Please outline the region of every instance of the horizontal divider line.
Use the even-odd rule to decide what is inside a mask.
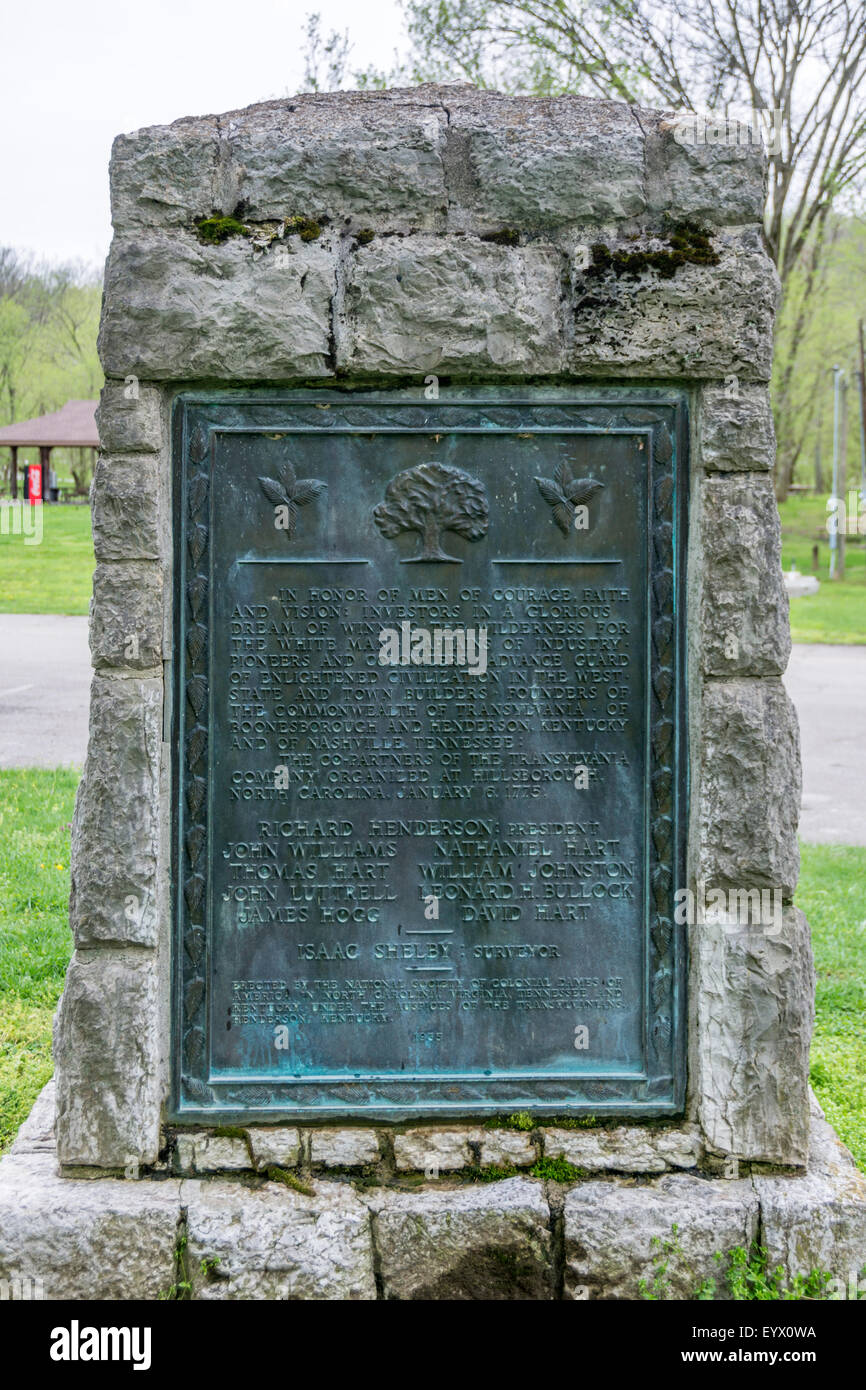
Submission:
[[[497,559],[492,562],[498,565],[527,565],[531,564],[546,565],[618,565],[622,563],[620,559],[584,558],[565,559],[551,558],[524,558],[522,559]]]
[[[369,565],[373,561],[363,558],[320,558],[316,557],[284,558],[256,558],[239,558],[236,563],[241,564],[301,565],[306,564],[358,565],[357,564]]]

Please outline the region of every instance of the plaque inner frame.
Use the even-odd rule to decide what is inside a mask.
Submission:
[[[688,489],[688,410],[685,392],[622,386],[588,389],[478,388],[425,400],[414,391],[258,390],[186,391],[176,396],[172,410],[174,551],[172,729],[172,996],[170,1121],[188,1123],[475,1118],[526,1109],[537,1115],[674,1115],[685,1107],[686,945],[684,928],[674,922],[674,893],[685,884],[685,839],[688,797],[685,572]],[[556,433],[643,434],[651,467],[647,493],[649,578],[648,609],[647,795],[643,1037],[641,1070],[587,1075],[444,1074],[436,1078],[385,1074],[278,1077],[257,1073],[229,1078],[211,1073],[209,1000],[211,960],[208,867],[212,846],[209,786],[212,750],[209,677],[212,582],[212,465],[216,438],[227,432],[347,434]]]

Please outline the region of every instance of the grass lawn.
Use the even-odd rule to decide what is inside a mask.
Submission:
[[[859,1167],[866,1173],[866,849],[860,847],[803,845],[798,900],[811,924],[817,974],[816,1023],[811,1055],[811,1081],[827,1117],[854,1155]]]
[[[90,601],[94,563],[89,506],[47,505],[42,506],[43,520],[41,544],[26,544],[23,535],[0,534],[0,613],[48,613],[70,615],[87,615]]]
[[[78,774],[72,770],[0,771],[0,1152],[7,1147],[51,1072],[51,1023],[72,946],[67,919],[69,880],[69,831]],[[829,1119],[866,1172],[866,848],[803,846],[799,901],[811,921],[818,977],[816,1029],[812,1052],[812,1081]]]
[[[821,584],[818,594],[792,600],[790,607],[792,637],[795,642],[846,644],[866,643],[866,536],[846,536],[846,576],[840,581],[828,579],[829,541],[826,531],[826,498],[795,493],[780,508],[782,527],[782,563],[784,569],[790,569],[792,562],[805,576],[815,573]],[[819,547],[819,569],[812,569],[812,548],[816,542]]]
[[[79,773],[73,770],[0,771],[0,1151],[8,1146],[42,1086],[52,1075],[51,1024],[72,945],[68,922],[70,825]]]

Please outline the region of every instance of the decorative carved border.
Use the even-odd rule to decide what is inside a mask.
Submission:
[[[183,669],[184,729],[183,784],[185,827],[182,846],[183,936],[184,961],[182,1014],[182,1085],[185,1099],[204,1104],[214,1103],[215,1097],[202,1078],[207,1060],[206,998],[207,994],[206,868],[208,761],[208,719],[209,539],[210,447],[207,433],[199,423],[193,430],[186,449],[186,472],[184,494],[185,543],[179,599],[185,610],[181,628],[185,647],[178,658]]]
[[[362,1115],[372,1120],[450,1119],[524,1108],[543,1114],[581,1112],[651,1115],[682,1113],[685,1089],[685,934],[674,922],[674,892],[684,884],[685,804],[685,551],[687,414],[684,396],[625,387],[612,394],[527,397],[525,391],[487,400],[451,398],[421,403],[413,393],[356,396],[333,393],[223,392],[178,397],[174,411],[175,515],[180,521],[175,539],[174,893],[177,930],[173,966],[173,1039],[171,1120],[201,1123],[237,1118],[262,1121],[331,1119]],[[515,406],[532,415],[521,419],[521,428],[582,427],[589,431],[636,429],[651,436],[649,495],[649,772],[647,994],[644,1002],[646,1074],[642,1079],[451,1078],[422,1082],[371,1078],[341,1082],[314,1079],[271,1084],[208,1081],[208,960],[206,854],[208,827],[208,676],[210,484],[212,430],[312,428],[323,433],[363,427],[389,427],[430,428],[440,432],[469,427],[468,414],[487,431],[512,430]]]

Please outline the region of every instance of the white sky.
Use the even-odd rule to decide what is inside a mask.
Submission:
[[[31,0],[5,6],[2,30],[3,73],[0,96],[0,243],[53,259],[82,259],[100,264],[107,252],[110,236],[107,165],[113,136],[144,126],[167,123],[182,116],[221,112],[296,91],[303,80],[303,39],[307,13],[319,11],[323,33],[349,29],[353,45],[349,68],[390,67],[395,49],[405,47],[402,17],[395,0],[226,0],[144,0],[136,5],[117,0]]]

